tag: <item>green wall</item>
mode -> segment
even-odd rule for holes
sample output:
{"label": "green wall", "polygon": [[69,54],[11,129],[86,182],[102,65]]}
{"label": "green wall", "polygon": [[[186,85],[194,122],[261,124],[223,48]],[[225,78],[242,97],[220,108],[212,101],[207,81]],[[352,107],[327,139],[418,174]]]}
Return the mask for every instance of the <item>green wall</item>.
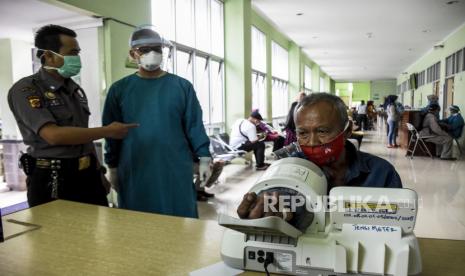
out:
{"label": "green wall", "polygon": [[251,92],[252,88],[251,71],[251,34],[250,21],[251,5],[250,1],[238,0],[225,0],[225,83],[226,98],[225,102],[226,116],[226,130],[229,130],[234,121],[239,118],[243,118],[249,115],[251,110]]}
{"label": "green wall", "polygon": [[[151,0],[130,0],[132,1],[121,0],[46,0],[47,2],[83,13],[97,15],[106,18],[112,18],[136,26],[151,23]],[[133,72],[135,69],[129,69],[125,67],[125,60],[128,55],[129,48],[128,39],[134,28],[130,26],[111,20],[104,20],[104,25],[101,31],[102,41],[104,52],[104,57],[105,79],[107,89],[112,83]]]}
{"label": "green wall", "polygon": [[[397,78],[397,85],[408,79],[411,73],[419,73],[439,61],[441,62],[440,73],[440,81],[439,85],[440,89],[440,105],[443,106],[443,95],[445,79],[445,61],[446,57],[459,50],[465,47],[465,25],[463,25],[448,36],[442,43],[445,47],[441,49],[433,49],[428,52],[422,57],[416,61],[404,70],[401,71],[409,73],[404,75],[400,74]],[[408,91],[399,97],[404,99],[403,103],[409,105],[413,105],[414,108],[419,108],[426,105],[427,101],[426,97],[433,93],[433,82],[420,87],[414,91]],[[455,75],[454,80],[454,104],[459,105],[464,111],[465,107],[465,70]],[[412,92],[414,95],[414,99],[412,103],[411,99]]]}
{"label": "green wall", "polygon": [[352,91],[353,92],[349,91],[349,87],[350,83],[346,82],[336,82],[334,86],[335,86],[335,90],[339,90],[339,96],[344,97],[350,97],[352,98],[352,102],[358,102],[362,100],[366,102],[371,99],[371,83],[369,82],[352,82],[352,87],[353,85]]}

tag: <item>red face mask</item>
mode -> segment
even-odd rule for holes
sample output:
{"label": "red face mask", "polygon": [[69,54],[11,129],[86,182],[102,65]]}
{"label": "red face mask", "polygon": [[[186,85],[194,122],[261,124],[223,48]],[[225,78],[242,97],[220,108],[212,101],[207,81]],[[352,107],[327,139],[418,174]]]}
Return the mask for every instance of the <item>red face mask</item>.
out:
{"label": "red face mask", "polygon": [[327,143],[315,146],[308,146],[300,145],[301,150],[310,161],[314,163],[318,166],[324,166],[335,161],[339,158],[341,154],[344,149],[344,140],[345,142],[344,133],[348,126],[336,137],[334,139]]}

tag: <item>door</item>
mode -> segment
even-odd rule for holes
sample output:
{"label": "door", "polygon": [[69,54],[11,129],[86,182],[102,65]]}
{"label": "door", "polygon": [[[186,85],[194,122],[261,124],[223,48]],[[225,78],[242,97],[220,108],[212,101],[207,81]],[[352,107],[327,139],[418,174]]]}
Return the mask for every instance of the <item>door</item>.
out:
{"label": "door", "polygon": [[446,81],[444,95],[443,115],[444,119],[446,116],[446,111],[449,106],[453,104],[454,86],[454,77],[446,79]]}
{"label": "door", "polygon": [[438,97],[439,97],[439,81],[437,81],[433,83],[433,94]]}

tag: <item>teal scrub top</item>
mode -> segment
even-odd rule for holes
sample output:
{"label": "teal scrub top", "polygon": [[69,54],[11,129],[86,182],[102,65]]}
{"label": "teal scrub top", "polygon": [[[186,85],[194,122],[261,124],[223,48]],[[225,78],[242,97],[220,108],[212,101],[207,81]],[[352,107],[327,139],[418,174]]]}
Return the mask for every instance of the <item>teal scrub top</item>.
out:
{"label": "teal scrub top", "polygon": [[188,81],[175,75],[167,73],[158,78],[143,78],[134,73],[116,82],[111,86],[106,99],[103,114],[103,125],[107,125],[115,121],[140,124],[139,128],[131,129],[126,137],[122,140],[106,139],[105,152],[105,161],[109,166],[118,168],[118,181],[119,187],[118,200],[119,208],[170,215],[197,218],[196,192],[193,182],[193,160],[198,157],[210,156],[209,147],[209,140],[202,121],[202,111],[192,84]]}

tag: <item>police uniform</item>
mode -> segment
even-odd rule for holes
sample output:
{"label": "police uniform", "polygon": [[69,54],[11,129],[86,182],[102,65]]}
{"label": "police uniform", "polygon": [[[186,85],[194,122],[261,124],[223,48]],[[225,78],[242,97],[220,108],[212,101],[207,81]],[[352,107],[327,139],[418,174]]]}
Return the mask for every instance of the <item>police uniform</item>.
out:
{"label": "police uniform", "polygon": [[72,79],[58,80],[42,68],[38,73],[24,78],[15,83],[8,93],[8,103],[14,115],[25,144],[29,146],[27,152],[28,162],[22,162],[27,176],[28,200],[30,207],[48,202],[57,198],[107,206],[106,191],[102,183],[101,173],[98,166],[93,143],[78,145],[50,145],[38,135],[40,130],[46,123],[53,123],[60,126],[87,128],[90,113],[87,98],[82,89]]}

